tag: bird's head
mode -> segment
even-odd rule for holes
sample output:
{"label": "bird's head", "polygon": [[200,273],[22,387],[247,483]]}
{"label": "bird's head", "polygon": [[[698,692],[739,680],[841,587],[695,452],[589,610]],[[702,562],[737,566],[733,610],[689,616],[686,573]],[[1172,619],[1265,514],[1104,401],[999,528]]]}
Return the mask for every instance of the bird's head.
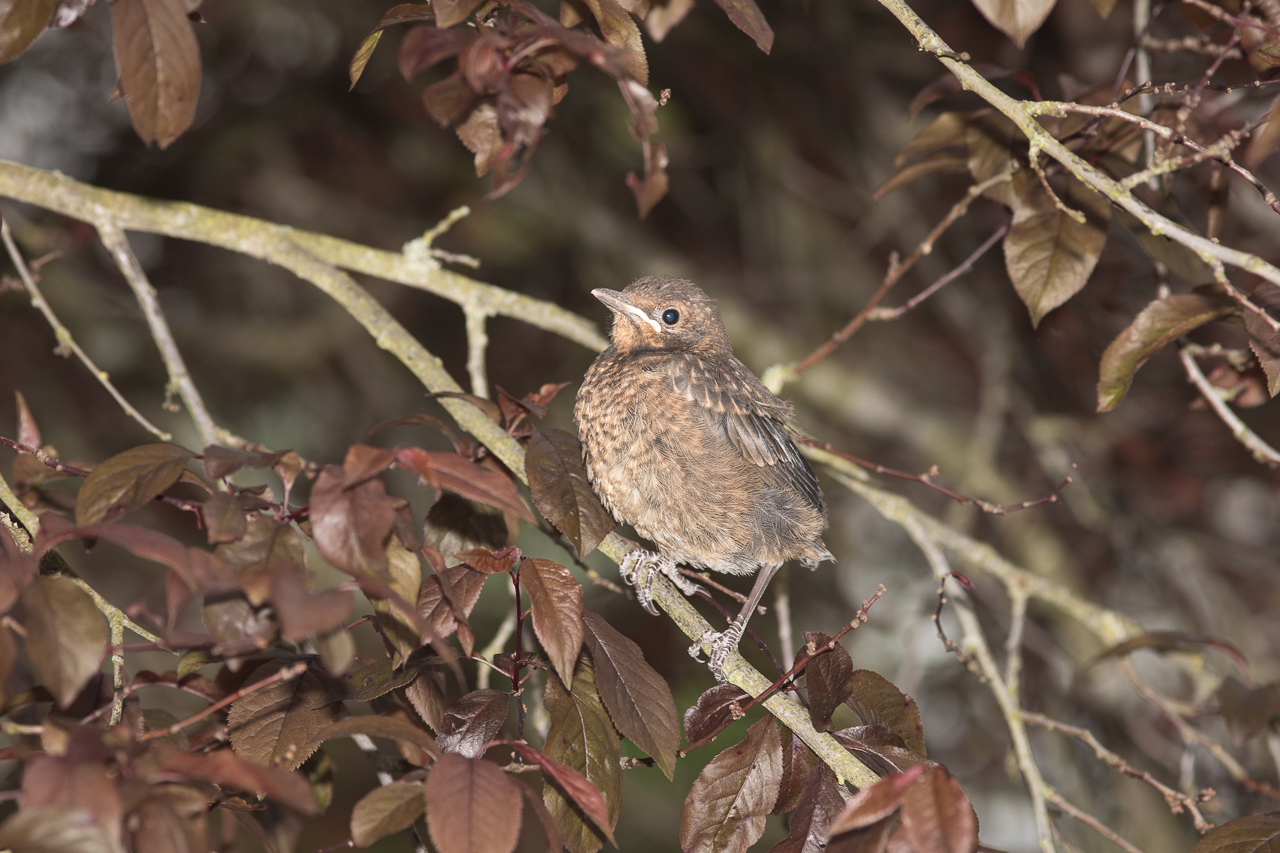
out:
{"label": "bird's head", "polygon": [[599,288],[591,293],[613,312],[611,338],[615,350],[626,353],[650,350],[688,351],[706,355],[731,355],[731,346],[715,303],[698,287],[686,280],[668,276],[641,278],[621,291]]}

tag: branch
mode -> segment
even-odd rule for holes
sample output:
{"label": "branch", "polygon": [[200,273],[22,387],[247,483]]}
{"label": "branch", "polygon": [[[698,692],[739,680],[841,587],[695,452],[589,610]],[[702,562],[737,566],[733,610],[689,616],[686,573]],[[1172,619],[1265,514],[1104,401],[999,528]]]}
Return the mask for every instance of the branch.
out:
{"label": "branch", "polygon": [[97,366],[74,339],[69,331],[60,321],[39,289],[14,240],[7,220],[0,219],[0,236],[16,269],[34,304],[42,313],[54,331],[59,344],[58,350],[69,351],[75,354],[126,413],[148,431],[163,441],[170,441],[172,436],[154,425],[124,398],[111,382],[108,374]]}
{"label": "branch", "polygon": [[246,443],[217,426],[210,415],[197,388],[190,375],[159,303],[155,289],[151,284],[122,230],[108,219],[96,223],[101,241],[112,256],[118,268],[135,294],[169,375],[170,386],[176,390],[185,402],[205,446],[220,443],[238,447]]}
{"label": "branch", "polygon": [[1202,396],[1218,416],[1229,428],[1233,436],[1250,451],[1256,461],[1273,468],[1280,467],[1280,453],[1264,441],[1243,422],[1227,403],[1220,390],[1211,383],[1200,368],[1190,347],[1185,345],[1179,349],[1179,355],[1190,382],[1194,384]]}
{"label": "branch", "polygon": [[[1045,153],[1061,164],[1075,177],[1139,220],[1153,235],[1166,237],[1188,248],[1210,266],[1216,261],[1248,272],[1280,286],[1280,269],[1256,255],[1219,244],[1192,232],[1154,211],[1135,197],[1131,187],[1124,186],[1081,158],[1048,132],[1037,120],[1038,109],[1034,104],[1018,100],[1000,90],[970,66],[957,58],[956,53],[902,0],[879,0],[917,40],[921,48],[936,55],[941,63],[957,78],[965,89],[973,92],[993,106],[1017,125],[1029,141],[1033,160],[1037,153]],[[1274,328],[1280,328],[1280,322],[1268,317]]]}
{"label": "branch", "polygon": [[462,306],[470,302],[488,309],[494,315],[510,317],[548,331],[597,351],[608,345],[593,323],[557,305],[487,284],[441,268],[434,254],[411,251],[416,241],[410,241],[407,253],[388,252],[337,238],[188,203],[160,201],[94,187],[59,174],[0,160],[0,197],[8,197],[82,221],[110,221],[123,230],[153,233],[229,249],[280,265],[273,247],[281,240],[302,249],[331,266],[388,280],[430,292]]}

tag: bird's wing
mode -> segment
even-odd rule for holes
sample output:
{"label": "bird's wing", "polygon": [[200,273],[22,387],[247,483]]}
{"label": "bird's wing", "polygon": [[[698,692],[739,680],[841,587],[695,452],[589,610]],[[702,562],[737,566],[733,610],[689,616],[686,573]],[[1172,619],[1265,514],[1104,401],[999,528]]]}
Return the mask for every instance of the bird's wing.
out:
{"label": "bird's wing", "polygon": [[766,479],[781,487],[796,491],[816,509],[824,509],[816,476],[791,439],[787,425],[793,409],[769,391],[760,380],[735,358],[712,363],[692,353],[682,353],[666,362],[674,391],[704,410],[709,424],[745,458],[757,465]]}

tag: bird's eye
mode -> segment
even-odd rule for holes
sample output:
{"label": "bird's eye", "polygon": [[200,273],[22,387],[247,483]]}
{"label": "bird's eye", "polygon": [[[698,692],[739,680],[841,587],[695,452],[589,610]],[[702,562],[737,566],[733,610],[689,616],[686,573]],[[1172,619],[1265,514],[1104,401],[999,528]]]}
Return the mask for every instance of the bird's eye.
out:
{"label": "bird's eye", "polygon": [[668,326],[674,325],[680,320],[680,314],[675,308],[667,308],[662,315],[662,321]]}

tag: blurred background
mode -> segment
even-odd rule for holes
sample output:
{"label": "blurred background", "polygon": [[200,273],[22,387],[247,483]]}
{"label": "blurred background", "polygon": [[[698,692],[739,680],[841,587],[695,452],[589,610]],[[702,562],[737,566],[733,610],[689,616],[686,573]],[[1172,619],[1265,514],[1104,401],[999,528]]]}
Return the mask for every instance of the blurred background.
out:
{"label": "blurred background", "polygon": [[[908,102],[943,71],[876,2],[768,0],[761,5],[778,36],[769,56],[705,1],[660,44],[646,39],[653,91],[672,90],[657,116],[670,156],[670,193],[642,223],[622,176],[643,166],[615,84],[589,70],[575,71],[524,183],[493,202],[461,143],[425,116],[419,91],[396,72],[393,29],[352,92],[346,68],[354,49],[391,3],[371,0],[207,0],[199,7],[204,76],[195,126],[168,149],[145,148],[131,130],[124,102],[107,103],[115,84],[108,4],[98,3],[70,29],[46,32],[22,58],[0,69],[0,157],[134,194],[204,204],[395,251],[463,203],[473,210],[435,245],[480,259],[477,279],[554,302],[603,324],[607,313],[588,293],[658,272],[689,276],[718,300],[738,356],[756,371],[803,357],[856,312],[879,283],[893,251],[907,255],[967,188],[966,176],[934,175],[873,202],[873,190],[895,172],[894,155],[937,111],[909,120]],[[1171,350],[1150,361],[1117,411],[1095,415],[1098,356],[1157,291],[1157,272],[1136,239],[1116,222],[1089,287],[1035,328],[1011,288],[999,251],[897,322],[871,324],[787,391],[805,430],[847,452],[914,473],[937,465],[948,488],[1001,504],[1043,497],[1078,464],[1062,502],[996,518],[955,504],[919,485],[887,485],[1036,573],[1154,628],[1214,635],[1241,649],[1260,683],[1280,678],[1280,485],[1196,399]],[[437,408],[411,376],[326,296],[282,270],[211,247],[131,234],[213,417],[237,435],[326,464],[384,420]],[[1037,846],[1025,786],[1010,764],[1008,736],[991,694],[935,637],[936,582],[902,530],[826,478],[835,566],[783,574],[797,630],[837,631],[881,582],[889,591],[845,642],[857,666],[877,670],[919,702],[930,754],[959,778],[977,808],[984,843],[1012,852]],[[1111,665],[1084,666],[1101,649],[1090,635],[1033,609],[1027,630],[1026,705],[1089,729],[1135,764],[1176,785],[1217,788],[1208,816],[1217,823],[1261,807],[1139,697]],[[28,259],[60,253],[41,268],[44,292],[70,331],[134,404],[190,447],[200,443],[185,414],[164,410],[166,374],[132,295],[89,226],[0,200]],[[96,461],[148,439],[78,362],[55,354],[56,338],[18,285],[0,288],[0,434],[16,437],[15,391],[22,391],[45,435],[65,459]],[[1064,0],[1020,52],[966,1],[918,0],[912,5],[954,47],[982,62],[1030,72],[1046,97],[1113,80],[1133,39],[1132,10],[1123,0],[1106,20],[1086,0]],[[1076,743],[1032,733],[1047,779],[1147,850],[1188,850],[1196,835],[1150,788],[1109,771]],[[509,318],[490,320],[489,380],[519,397],[547,382],[570,382],[543,422],[572,430],[572,395],[594,352]],[[682,761],[674,786],[656,770],[629,770],[619,835],[625,851],[672,849],[684,792],[711,750]],[[672,627],[596,586],[586,601],[639,643],[687,708],[711,682]],[[444,299],[381,281],[361,280],[465,384],[463,313]],[[897,306],[960,262],[1008,218],[1005,208],[981,199],[885,300]],[[157,597],[159,570],[102,548],[76,564],[118,604]],[[1231,244],[1275,257],[1280,223],[1245,185],[1232,185],[1224,235]],[[317,850],[344,836],[350,805],[373,781],[359,753],[337,746],[342,790],[327,816],[308,825],[298,849]],[[973,599],[996,646],[1009,612],[999,586],[980,583]],[[1150,679],[1187,702],[1205,699],[1149,653],[1139,660]],[[1174,187],[1189,220],[1203,226],[1203,175],[1192,171]],[[1194,80],[1205,63],[1156,55],[1154,79]],[[1265,440],[1280,439],[1274,403],[1240,413]],[[1237,752],[1264,780],[1276,777],[1263,740]],[[495,594],[474,620],[483,642],[507,608]],[[1152,31],[1178,36],[1189,24],[1171,4]],[[1065,833],[1083,850],[1114,849],[1062,818]],[[436,436],[406,430],[373,438],[447,446]],[[520,541],[530,552],[565,558],[533,531]],[[1265,114],[1270,94],[1245,93],[1237,108]],[[405,477],[394,484],[425,514],[428,499]],[[152,517],[199,542],[189,517]],[[1204,719],[1205,731],[1226,740],[1222,720]],[[952,95],[946,108],[976,108],[979,102]],[[1204,337],[1240,346],[1230,329]],[[1275,158],[1259,171],[1274,186]],[[401,836],[378,849],[409,849]],[[741,722],[719,744],[742,737]]]}

